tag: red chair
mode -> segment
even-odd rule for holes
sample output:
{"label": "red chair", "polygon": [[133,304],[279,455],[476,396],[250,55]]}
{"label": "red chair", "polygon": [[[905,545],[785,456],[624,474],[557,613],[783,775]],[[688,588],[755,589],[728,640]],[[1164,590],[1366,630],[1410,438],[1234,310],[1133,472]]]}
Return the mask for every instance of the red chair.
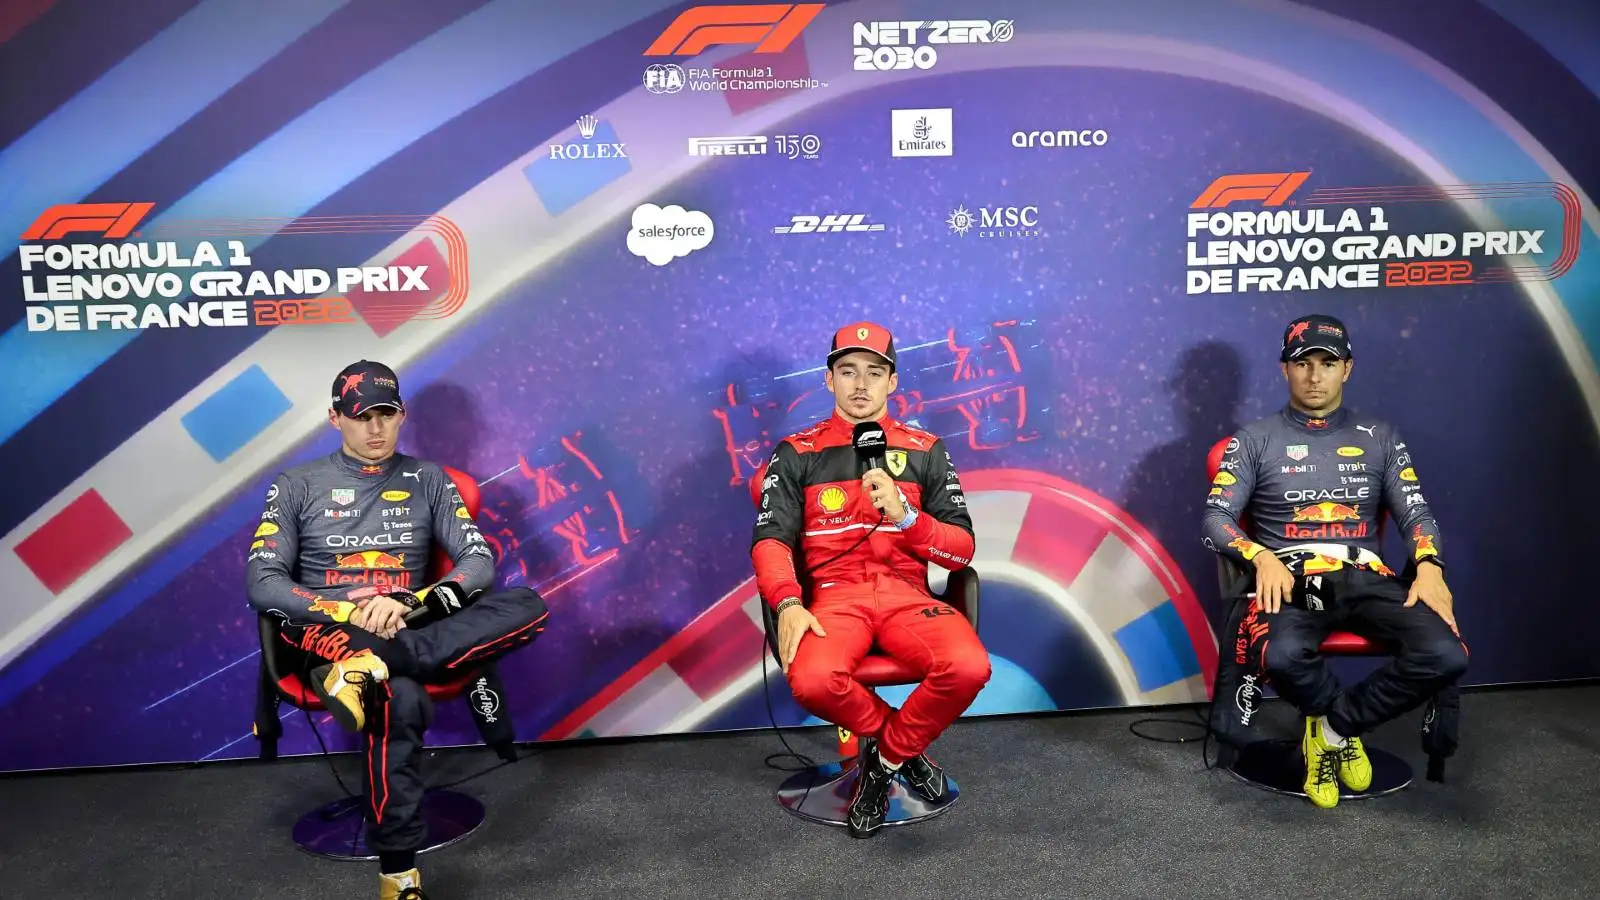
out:
{"label": "red chair", "polygon": [[[1304,797],[1305,765],[1301,754],[1300,738],[1268,739],[1252,742],[1241,748],[1228,768],[1234,776],[1257,787],[1279,793]],[[1364,743],[1373,771],[1372,784],[1367,791],[1353,792],[1341,785],[1341,800],[1362,799],[1396,792],[1408,786],[1414,777],[1411,766],[1398,756]],[[1353,632],[1331,631],[1318,647],[1324,657],[1380,657],[1393,655],[1392,648]],[[1253,602],[1253,575],[1230,559],[1219,555],[1219,586],[1223,599],[1239,603]],[[1212,446],[1207,458],[1207,479],[1212,482],[1216,477],[1230,438],[1224,438]],[[1241,516],[1240,526],[1248,535],[1252,531],[1249,520]],[[1379,536],[1383,532],[1387,516],[1380,513],[1378,525]]]}
{"label": "red chair", "polygon": [[[261,658],[260,694],[254,733],[260,743],[259,759],[269,760],[277,758],[277,741],[283,730],[277,711],[282,702],[309,713],[325,711],[322,703],[304,679],[303,653],[280,637],[280,619],[262,614],[259,618]],[[348,796],[323,805],[301,817],[293,829],[293,840],[300,848],[315,855],[342,860],[376,860],[377,854],[366,846],[366,804],[363,796]],[[421,814],[428,827],[428,843],[420,852],[424,853],[464,839],[482,823],[486,813],[481,803],[468,795],[446,790],[428,790],[421,805]],[[475,671],[452,681],[424,684],[425,691],[436,703],[470,695],[480,673]],[[469,513],[476,519],[481,507],[480,487],[470,475],[452,468],[442,467],[455,484]],[[437,546],[427,576],[430,583],[446,576],[453,567],[453,560]]]}
{"label": "red chair", "polygon": [[[840,760],[801,769],[782,783],[777,795],[780,806],[802,819],[828,825],[845,826],[856,782],[859,745],[855,735],[836,725]],[[903,825],[931,818],[948,810],[958,798],[960,792],[954,780],[947,777],[947,796],[938,803],[931,803],[909,789],[898,777],[892,782],[889,813],[885,825]],[[852,678],[868,689],[919,684],[921,677],[898,661],[873,650],[856,667]],[[935,591],[930,579],[929,592],[964,615],[976,630],[978,623],[979,577],[971,566],[949,573],[944,591]],[[763,602],[762,607],[768,646],[775,662],[779,657],[776,617],[771,607]],[[764,464],[747,484],[753,503],[759,508],[762,482],[767,471]],[[797,558],[796,571],[804,572],[803,562]],[[807,582],[802,574],[803,590]]]}

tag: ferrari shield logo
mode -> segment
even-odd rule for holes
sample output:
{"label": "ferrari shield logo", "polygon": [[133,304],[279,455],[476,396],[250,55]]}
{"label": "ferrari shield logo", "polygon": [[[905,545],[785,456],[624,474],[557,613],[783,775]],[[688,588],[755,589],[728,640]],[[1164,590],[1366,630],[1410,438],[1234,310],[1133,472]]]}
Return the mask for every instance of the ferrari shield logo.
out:
{"label": "ferrari shield logo", "polygon": [[1286,447],[1286,455],[1291,459],[1297,461],[1305,459],[1309,454],[1307,445],[1290,445]]}
{"label": "ferrari shield logo", "polygon": [[902,450],[891,450],[886,451],[886,463],[891,474],[897,477],[903,474],[907,466],[908,460],[907,453]]}

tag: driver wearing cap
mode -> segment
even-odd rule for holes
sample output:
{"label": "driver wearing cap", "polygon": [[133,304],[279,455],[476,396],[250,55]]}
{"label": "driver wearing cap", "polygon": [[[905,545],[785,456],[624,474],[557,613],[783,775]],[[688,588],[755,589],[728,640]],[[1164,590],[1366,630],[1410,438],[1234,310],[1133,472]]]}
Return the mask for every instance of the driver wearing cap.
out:
{"label": "driver wearing cap", "polygon": [[[1305,794],[1318,806],[1333,807],[1340,798],[1340,782],[1355,792],[1368,789],[1373,777],[1360,735],[1418,706],[1462,676],[1469,658],[1457,630],[1451,594],[1444,581],[1445,555],[1439,527],[1422,491],[1412,449],[1395,427],[1344,407],[1341,395],[1354,367],[1351,345],[1345,324],[1327,315],[1310,315],[1294,320],[1285,328],[1280,358],[1289,400],[1278,413],[1242,428],[1226,446],[1205,505],[1204,542],[1211,550],[1244,567],[1254,592],[1238,633],[1248,664],[1304,715]],[[1334,628],[1344,628],[1396,647],[1395,656],[1362,682],[1342,687],[1317,650]],[[1407,547],[1404,569],[1398,576],[1381,558],[1380,532],[1386,520]]]}
{"label": "driver wearing cap", "polygon": [[[974,549],[973,527],[957,473],[941,439],[890,418],[886,401],[898,384],[893,336],[880,325],[863,321],[838,330],[830,347],[824,384],[836,399],[832,417],[780,441],[766,471],[751,550],[761,596],[777,613],[779,658],[796,699],[808,712],[860,735],[859,773],[848,816],[848,829],[854,837],[870,837],[887,819],[890,782],[898,776],[924,798],[935,803],[946,797],[945,775],[924,751],[969,706],[992,674],[988,655],[968,619],[929,593],[926,581],[929,562],[954,571],[969,565]],[[853,678],[857,666],[873,647],[922,674],[922,680],[898,711]],[[883,463],[868,465],[857,451],[869,442]]]}
{"label": "driver wearing cap", "polygon": [[[269,487],[246,565],[248,601],[259,612],[279,619],[278,637],[299,654],[302,673],[331,716],[344,727],[365,734],[368,843],[378,854],[381,900],[420,895],[420,877],[414,859],[428,837],[421,813],[424,786],[419,768],[433,705],[423,685],[479,672],[494,660],[534,640],[543,630],[548,611],[539,595],[526,586],[491,592],[495,560],[454,483],[439,466],[395,451],[406,413],[397,375],[387,365],[363,359],[345,368],[333,381],[328,421],[341,435],[341,447],[330,454],[280,473]],[[439,581],[425,584],[429,560],[437,547],[450,557],[452,570]]]}

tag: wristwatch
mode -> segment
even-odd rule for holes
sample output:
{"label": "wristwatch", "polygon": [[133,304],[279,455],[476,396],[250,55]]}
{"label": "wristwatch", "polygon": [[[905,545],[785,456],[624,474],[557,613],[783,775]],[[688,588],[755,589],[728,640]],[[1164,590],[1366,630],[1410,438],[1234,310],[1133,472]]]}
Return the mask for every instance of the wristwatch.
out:
{"label": "wristwatch", "polygon": [[906,516],[899,522],[894,524],[897,529],[901,531],[906,531],[915,523],[919,515],[918,510],[913,506],[909,504],[905,504],[907,511]]}

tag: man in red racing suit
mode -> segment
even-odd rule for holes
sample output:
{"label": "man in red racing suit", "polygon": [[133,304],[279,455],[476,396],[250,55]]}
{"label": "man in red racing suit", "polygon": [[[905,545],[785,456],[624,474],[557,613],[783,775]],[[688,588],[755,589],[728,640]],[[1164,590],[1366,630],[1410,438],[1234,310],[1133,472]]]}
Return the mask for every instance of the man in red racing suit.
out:
{"label": "man in red racing suit", "polygon": [[[892,335],[879,325],[865,322],[843,327],[833,338],[825,380],[837,403],[832,417],[780,442],[766,471],[751,549],[760,595],[777,612],[779,656],[797,702],[815,715],[861,735],[860,771],[847,822],[852,837],[868,837],[885,823],[891,780],[899,773],[913,790],[935,803],[946,795],[945,776],[923,750],[969,707],[991,675],[989,656],[968,620],[930,594],[925,582],[930,561],[953,571],[969,565],[974,549],[973,531],[959,479],[943,442],[937,436],[897,423],[886,414],[887,397],[898,385]],[[852,672],[874,646],[924,675],[899,711],[854,680]],[[863,469],[854,441],[861,422],[882,426],[884,468]]]}

